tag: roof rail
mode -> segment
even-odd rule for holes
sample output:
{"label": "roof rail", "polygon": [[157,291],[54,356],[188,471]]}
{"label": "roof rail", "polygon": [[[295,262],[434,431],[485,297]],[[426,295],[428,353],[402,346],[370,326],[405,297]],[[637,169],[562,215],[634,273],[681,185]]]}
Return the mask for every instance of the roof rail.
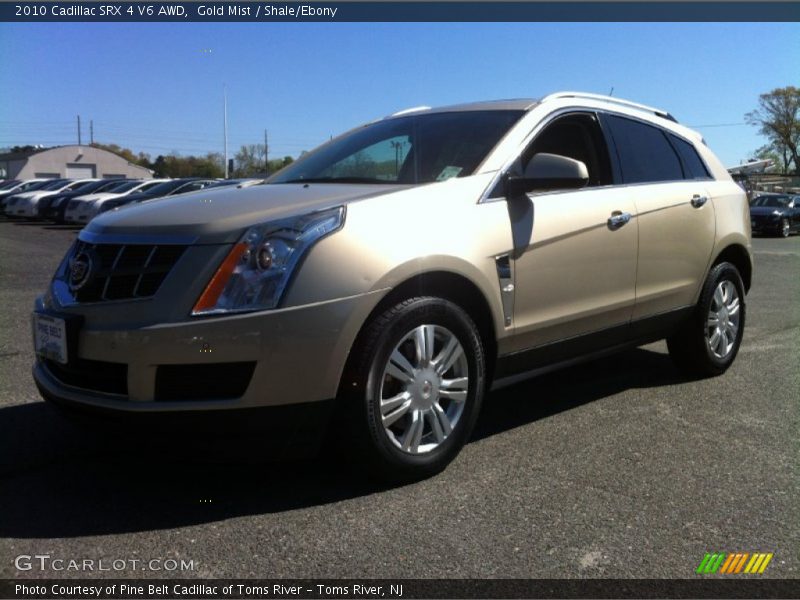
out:
{"label": "roof rail", "polygon": [[579,92],[559,92],[548,95],[540,101],[543,102],[563,98],[580,98],[596,100],[611,103],[636,109],[651,113],[674,122],[679,122],[671,114],[664,110],[638,103],[633,102],[619,98],[598,94]]}
{"label": "roof rail", "polygon": [[394,117],[412,113],[417,112],[429,110],[432,108],[430,106],[426,106],[422,105],[424,106],[419,106],[405,109],[394,113],[389,116]]}

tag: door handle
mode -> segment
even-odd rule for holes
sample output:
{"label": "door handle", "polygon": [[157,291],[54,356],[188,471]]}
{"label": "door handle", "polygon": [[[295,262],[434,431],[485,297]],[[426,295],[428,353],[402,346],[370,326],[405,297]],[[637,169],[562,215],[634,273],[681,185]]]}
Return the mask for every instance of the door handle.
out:
{"label": "door handle", "polygon": [[611,216],[608,220],[608,227],[613,230],[618,229],[628,223],[631,219],[631,214],[627,212],[614,211]]}
{"label": "door handle", "polygon": [[695,194],[691,200],[691,205],[695,208],[699,208],[703,206],[708,200],[708,196],[702,196]]}

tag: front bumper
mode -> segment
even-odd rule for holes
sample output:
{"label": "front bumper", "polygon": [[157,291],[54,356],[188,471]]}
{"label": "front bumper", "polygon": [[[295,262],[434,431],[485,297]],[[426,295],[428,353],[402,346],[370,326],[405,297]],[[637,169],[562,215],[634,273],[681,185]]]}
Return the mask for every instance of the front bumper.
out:
{"label": "front bumper", "polygon": [[14,209],[9,214],[16,217],[36,217],[38,213],[37,212],[37,203],[32,203],[29,201],[25,202],[19,202],[11,208]]}
{"label": "front bumper", "polygon": [[[64,404],[127,412],[156,412],[222,410],[298,404],[328,400],[336,396],[347,357],[360,327],[385,291],[380,290],[366,294],[312,305],[124,330],[81,329],[77,336],[77,351],[69,362],[76,367],[73,371],[37,357],[32,376],[44,398]],[[239,390],[234,396],[220,397],[220,390]],[[112,375],[122,380],[110,386],[105,384]],[[36,300],[36,310],[45,310],[42,297]],[[239,378],[236,382],[214,380],[218,377]]]}
{"label": "front bumper", "polygon": [[770,234],[772,235],[780,233],[782,229],[782,218],[755,218],[751,217],[751,232],[754,234]]}

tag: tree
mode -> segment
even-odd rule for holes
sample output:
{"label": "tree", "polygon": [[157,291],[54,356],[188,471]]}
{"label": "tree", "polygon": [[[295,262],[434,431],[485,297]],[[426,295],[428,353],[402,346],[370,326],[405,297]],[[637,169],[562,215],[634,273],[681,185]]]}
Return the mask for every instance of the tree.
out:
{"label": "tree", "polygon": [[243,177],[264,176],[265,168],[265,148],[264,144],[250,144],[241,146],[240,150],[234,155],[235,167],[233,176],[238,177]]}
{"label": "tree", "polygon": [[785,172],[793,171],[800,176],[800,158],[798,154],[798,147],[800,143],[800,88],[790,86],[783,88],[778,88],[759,96],[759,108],[744,115],[749,124],[759,127],[760,133],[768,139],[768,145],[774,153],[783,158]]}
{"label": "tree", "polygon": [[224,176],[223,161],[220,153],[209,153],[204,157],[191,156],[183,157],[175,153],[165,156],[159,155],[151,165],[156,177],[203,177],[218,178]]}
{"label": "tree", "polygon": [[787,161],[788,160],[786,155],[781,156],[772,146],[768,144],[757,149],[753,155],[753,158],[759,160],[772,160],[772,165],[766,169],[770,172],[775,172],[784,173],[788,172]]}
{"label": "tree", "polygon": [[123,158],[129,162],[147,168],[153,168],[148,154],[141,152],[137,155],[130,149],[121,147],[116,144],[106,144],[94,143],[90,146],[111,152]]}

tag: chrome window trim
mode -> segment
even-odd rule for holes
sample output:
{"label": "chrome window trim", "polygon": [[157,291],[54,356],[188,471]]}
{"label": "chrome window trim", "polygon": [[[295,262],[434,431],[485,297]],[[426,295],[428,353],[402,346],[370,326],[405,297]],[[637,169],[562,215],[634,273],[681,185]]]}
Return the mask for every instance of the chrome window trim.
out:
{"label": "chrome window trim", "polygon": [[[558,109],[544,116],[525,138],[512,155],[495,174],[491,181],[479,198],[478,204],[505,200],[505,197],[492,198],[488,196],[499,183],[502,177],[521,154],[542,130],[556,119],[565,115],[575,113],[591,113],[596,116],[607,114],[636,121],[658,129],[665,133],[672,134],[689,144],[696,149],[696,144],[684,135],[670,128],[664,127],[646,119],[608,108],[600,108],[581,105],[575,105]],[[709,174],[708,178],[686,179],[614,184],[581,188],[577,190],[559,190],[545,193],[559,193],[564,191],[575,192],[613,187],[624,187],[682,182],[697,182],[718,181],[713,176],[711,170],[700,152],[695,151]],[[681,165],[683,164],[675,149],[673,149]],[[609,152],[613,149],[609,148]]]}

